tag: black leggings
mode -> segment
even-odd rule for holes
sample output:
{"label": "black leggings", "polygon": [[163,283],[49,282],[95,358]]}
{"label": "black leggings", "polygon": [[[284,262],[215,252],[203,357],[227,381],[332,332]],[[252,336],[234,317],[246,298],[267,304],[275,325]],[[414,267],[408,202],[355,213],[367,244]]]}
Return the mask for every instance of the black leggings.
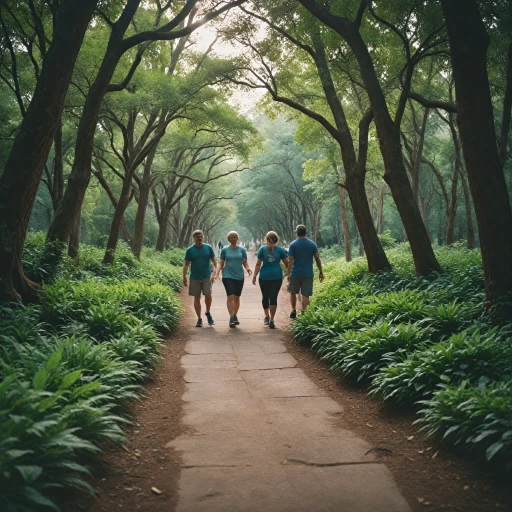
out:
{"label": "black leggings", "polygon": [[277,306],[277,298],[282,285],[282,279],[270,280],[261,280],[260,278],[259,283],[262,294],[262,303],[263,309],[267,309],[271,306]]}

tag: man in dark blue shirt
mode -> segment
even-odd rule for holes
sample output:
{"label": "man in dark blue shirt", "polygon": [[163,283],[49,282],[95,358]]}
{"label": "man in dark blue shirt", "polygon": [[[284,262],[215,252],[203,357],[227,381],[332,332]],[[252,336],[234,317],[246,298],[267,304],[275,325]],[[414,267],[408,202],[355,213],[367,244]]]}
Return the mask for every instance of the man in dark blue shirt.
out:
{"label": "man in dark blue shirt", "polygon": [[[200,230],[195,230],[193,234],[194,244],[187,249],[184,259],[183,274],[183,286],[189,286],[189,295],[194,297],[194,308],[198,317],[196,327],[202,327],[201,308],[201,292],[205,298],[206,317],[209,325],[214,325],[213,319],[210,313],[210,309],[212,301],[212,284],[215,278],[215,272],[217,265],[214,251],[211,245],[203,243],[204,233]],[[187,274],[189,263],[191,268],[190,275],[190,284],[188,283]],[[214,268],[214,272],[211,271],[210,260]]]}
{"label": "man in dark blue shirt", "polygon": [[314,277],[313,264],[314,259],[319,271],[319,279],[321,283],[324,278],[322,269],[322,265],[316,244],[311,240],[306,237],[306,227],[300,224],[296,229],[297,239],[291,243],[288,252],[289,259],[288,264],[288,290],[290,293],[290,298],[292,310],[289,317],[293,319],[297,316],[296,310],[297,294],[301,292],[302,298],[302,308],[303,312],[308,306],[313,292],[313,281]]}

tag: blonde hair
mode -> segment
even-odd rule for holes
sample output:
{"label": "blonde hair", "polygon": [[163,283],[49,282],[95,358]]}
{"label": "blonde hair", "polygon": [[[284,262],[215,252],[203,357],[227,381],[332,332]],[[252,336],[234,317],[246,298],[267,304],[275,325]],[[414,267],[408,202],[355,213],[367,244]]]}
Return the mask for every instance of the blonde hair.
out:
{"label": "blonde hair", "polygon": [[235,231],[230,231],[227,235],[228,240],[230,236],[236,235],[237,239],[239,239],[239,236],[237,232]]}
{"label": "blonde hair", "polygon": [[269,231],[266,235],[265,237],[266,241],[276,244],[279,242],[279,238],[276,232],[273,231]]}
{"label": "blonde hair", "polygon": [[269,252],[273,254],[274,246],[274,245],[278,243],[279,242],[279,238],[276,232],[272,231],[270,231],[266,234],[265,238],[268,244],[273,244],[269,246]]}

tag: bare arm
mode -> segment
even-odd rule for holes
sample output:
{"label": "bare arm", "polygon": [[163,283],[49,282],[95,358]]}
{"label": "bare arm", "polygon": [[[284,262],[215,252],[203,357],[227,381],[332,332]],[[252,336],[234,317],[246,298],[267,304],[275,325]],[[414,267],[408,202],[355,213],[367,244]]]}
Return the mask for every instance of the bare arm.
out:
{"label": "bare arm", "polygon": [[288,256],[288,269],[287,280],[290,281],[290,278],[293,265],[294,260],[293,256]]}
{"label": "bare arm", "polygon": [[242,260],[242,264],[243,266],[246,270],[249,276],[253,275],[252,274],[252,271],[249,266],[246,258],[243,258]]}
{"label": "bare arm", "polygon": [[322,265],[319,254],[318,252],[314,254],[314,258],[319,271],[319,278],[320,282],[322,282],[324,278],[322,267]]}
{"label": "bare arm", "polygon": [[256,284],[256,280],[257,276],[258,275],[262,264],[262,260],[261,259],[257,259],[257,262],[255,266],[253,277],[252,281],[254,285]]}
{"label": "bare arm", "polygon": [[186,260],[184,261],[183,270],[183,284],[184,286],[188,286],[188,282],[187,277],[188,269],[190,262]]}
{"label": "bare arm", "polygon": [[216,278],[217,262],[217,261],[215,257],[212,257],[211,260],[213,268],[212,271],[211,275],[211,279],[212,283]]}
{"label": "bare arm", "polygon": [[224,265],[225,265],[225,261],[224,259],[220,259],[219,261],[219,265],[218,265],[215,278],[218,278],[223,269]]}

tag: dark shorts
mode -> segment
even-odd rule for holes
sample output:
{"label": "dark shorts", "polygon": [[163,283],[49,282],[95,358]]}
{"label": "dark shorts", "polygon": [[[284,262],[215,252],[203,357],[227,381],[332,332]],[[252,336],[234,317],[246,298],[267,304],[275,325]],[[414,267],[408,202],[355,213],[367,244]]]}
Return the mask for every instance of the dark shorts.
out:
{"label": "dark shorts", "polygon": [[222,281],[228,296],[230,295],[241,296],[242,291],[244,284],[244,279],[240,280],[228,278],[223,278]]}
{"label": "dark shorts", "polygon": [[288,292],[298,294],[296,293],[300,293],[305,296],[309,297],[313,295],[313,278],[297,278],[291,277],[288,286]]}

